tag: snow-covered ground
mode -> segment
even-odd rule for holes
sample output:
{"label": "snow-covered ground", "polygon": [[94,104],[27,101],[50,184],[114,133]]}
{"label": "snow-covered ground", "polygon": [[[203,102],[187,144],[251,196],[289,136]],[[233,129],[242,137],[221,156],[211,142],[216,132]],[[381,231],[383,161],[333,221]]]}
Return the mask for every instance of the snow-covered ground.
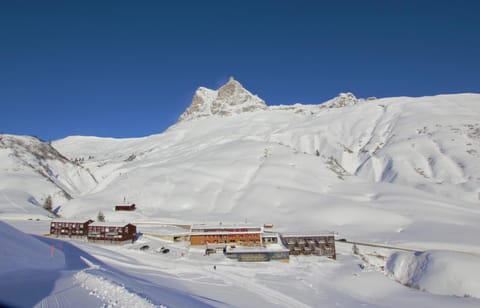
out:
{"label": "snow-covered ground", "polygon": [[[189,247],[183,243],[174,243],[145,236],[135,243],[122,246],[102,245],[93,245],[81,240],[60,240],[27,236],[1,223],[2,247],[22,246],[26,245],[33,248],[21,254],[26,258],[40,262],[47,259],[49,266],[37,262],[28,270],[35,278],[22,276],[23,271],[15,267],[8,275],[4,273],[0,274],[0,298],[3,303],[14,303],[18,306],[76,307],[81,303],[91,306],[148,307],[164,305],[171,307],[191,307],[204,306],[227,307],[235,306],[240,307],[260,306],[265,307],[307,307],[332,306],[351,307],[364,306],[403,307],[407,305],[415,307],[433,306],[438,307],[478,307],[480,300],[472,297],[456,297],[432,294],[403,286],[380,269],[373,259],[386,252],[378,249],[360,249],[361,257],[352,254],[352,245],[337,243],[337,260],[310,256],[291,257],[289,264],[279,261],[260,263],[243,263],[225,258],[221,253],[205,256],[203,249]],[[48,229],[48,222],[24,221],[15,220],[10,222],[26,231],[41,231],[41,226]],[[46,282],[45,286],[39,289],[35,297],[20,296],[19,292],[26,294],[23,290],[37,287]],[[448,272],[446,276],[458,279],[470,279],[469,283],[474,282],[468,273],[457,274]],[[2,251],[2,263],[15,258]],[[159,252],[161,247],[168,247],[171,251],[166,254]],[[9,236],[14,244],[3,240],[4,233]],[[51,257],[51,245],[56,246],[55,257]],[[149,250],[139,250],[144,245],[149,245]],[[440,278],[436,285],[444,285]],[[20,287],[24,289],[14,293]]]}
{"label": "snow-covered ground", "polygon": [[480,255],[437,250],[418,253],[395,253],[390,256],[386,265],[387,271],[397,280],[403,284],[415,288],[437,294],[450,295],[480,298]]}
{"label": "snow-covered ground", "polygon": [[[42,226],[53,215],[42,208],[45,199],[51,195],[55,211],[66,218],[95,218],[101,209],[108,221],[138,222],[145,234],[158,231],[154,225],[204,223],[272,223],[278,231],[335,231],[338,237],[356,241],[400,246],[426,252],[422,255],[394,255],[386,265],[392,251],[370,251],[368,247],[363,254],[353,256],[351,244],[341,243],[338,261],[312,257],[294,257],[288,265],[280,262],[247,264],[225,259],[221,255],[203,256],[203,252],[145,236],[137,243],[120,247],[91,245],[81,241],[60,242],[42,238],[41,242],[56,243],[84,258],[76,258],[74,271],[67,265],[56,271],[59,275],[43,297],[51,303],[52,295],[61,290],[77,290],[96,304],[114,305],[111,298],[101,293],[100,285],[111,294],[129,294],[146,305],[182,306],[185,297],[195,305],[231,306],[358,306],[363,304],[377,306],[478,306],[477,293],[465,286],[476,286],[475,270],[457,271],[454,263],[480,253],[480,167],[480,94],[464,94],[414,98],[407,97],[361,100],[347,93],[320,105],[267,106],[233,80],[222,92],[202,88],[183,119],[163,133],[142,138],[119,139],[73,136],[49,144],[30,137],[0,135],[0,218],[28,232],[40,235],[48,232],[48,225]],[[436,279],[418,277],[437,277],[461,285],[455,292],[443,292],[425,282]],[[113,206],[124,201],[137,204],[136,212],[114,212]],[[166,245],[172,250],[166,256],[154,250]],[[443,276],[437,276],[444,263],[452,270]],[[144,244],[151,247],[147,252],[137,249]],[[422,272],[425,264],[433,264]]]}

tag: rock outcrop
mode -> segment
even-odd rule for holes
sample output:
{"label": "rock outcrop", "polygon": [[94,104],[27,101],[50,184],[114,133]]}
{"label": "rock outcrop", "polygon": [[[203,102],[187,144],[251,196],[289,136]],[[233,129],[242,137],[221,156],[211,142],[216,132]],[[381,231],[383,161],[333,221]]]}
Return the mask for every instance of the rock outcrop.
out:
{"label": "rock outcrop", "polygon": [[189,120],[211,116],[229,116],[246,112],[252,112],[260,110],[265,110],[268,108],[263,100],[256,95],[254,95],[243,87],[241,84],[232,77],[230,77],[229,81],[217,90],[213,90],[202,87],[198,88],[194,96],[191,104],[184,113],[180,116],[179,121]]}

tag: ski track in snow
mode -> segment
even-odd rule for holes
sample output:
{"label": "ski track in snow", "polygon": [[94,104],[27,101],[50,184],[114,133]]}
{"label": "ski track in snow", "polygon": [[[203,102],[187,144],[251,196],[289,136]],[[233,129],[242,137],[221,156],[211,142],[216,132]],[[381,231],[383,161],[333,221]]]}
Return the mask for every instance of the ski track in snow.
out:
{"label": "ski track in snow", "polygon": [[[205,278],[210,278],[214,277],[223,282],[221,285],[227,284],[240,287],[253,293],[263,298],[267,301],[273,304],[285,307],[311,307],[293,298],[280,292],[272,289],[255,281],[254,279],[247,277],[243,277],[235,272],[235,268],[229,270],[227,266],[222,266],[222,272],[212,272],[210,265],[199,266],[195,267],[189,267],[184,271],[191,277],[182,277],[181,275],[182,271],[180,271],[175,268],[163,268],[156,270],[151,268],[156,266],[153,264],[138,265],[138,264],[127,263],[123,261],[110,259],[106,256],[95,256],[105,262],[109,262],[110,264],[139,271],[136,273],[144,273],[149,270],[151,275],[159,276],[163,276],[167,278],[173,278],[185,281],[199,281]],[[216,283],[201,281],[202,284],[218,285],[220,284]]]}
{"label": "ski track in snow", "polygon": [[28,213],[28,211],[23,207],[14,202],[9,198],[8,197],[5,193],[6,192],[2,191],[2,195],[5,200],[10,204],[15,207],[21,209],[24,213]]}
{"label": "ski track in snow", "polygon": [[235,286],[241,286],[246,289],[262,297],[273,304],[278,305],[285,307],[311,307],[299,301],[294,298],[273,289],[263,285],[248,277],[242,277],[236,273],[232,270],[227,269],[225,270],[222,266],[222,272],[226,270],[227,275],[215,274],[216,277],[230,283]]}

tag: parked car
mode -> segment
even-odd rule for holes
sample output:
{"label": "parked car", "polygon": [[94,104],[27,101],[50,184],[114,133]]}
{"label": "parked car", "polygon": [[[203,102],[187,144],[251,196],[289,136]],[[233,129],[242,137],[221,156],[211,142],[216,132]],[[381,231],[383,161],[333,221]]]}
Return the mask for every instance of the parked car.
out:
{"label": "parked car", "polygon": [[162,247],[158,249],[156,249],[156,252],[165,254],[169,252],[170,250],[168,248]]}

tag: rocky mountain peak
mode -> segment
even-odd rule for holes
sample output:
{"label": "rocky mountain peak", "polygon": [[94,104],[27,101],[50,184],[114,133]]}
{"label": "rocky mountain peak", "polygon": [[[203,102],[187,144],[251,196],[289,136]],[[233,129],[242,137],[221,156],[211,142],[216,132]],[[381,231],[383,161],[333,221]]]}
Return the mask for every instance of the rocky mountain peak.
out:
{"label": "rocky mountain peak", "polygon": [[362,102],[376,100],[376,98],[374,97],[369,97],[365,99],[363,98],[356,98],[354,94],[349,92],[345,93],[341,93],[337,96],[332,99],[329,100],[322,104],[321,103],[321,108],[342,108],[342,107],[355,105]]}
{"label": "rocky mountain peak", "polygon": [[228,82],[217,90],[213,90],[202,87],[198,88],[193,97],[191,105],[187,109],[180,117],[178,121],[189,120],[204,117],[217,115],[220,116],[229,116],[246,112],[250,112],[268,109],[264,101],[256,95],[254,95],[243,87],[240,82],[231,77]]}
{"label": "rocky mountain peak", "polygon": [[336,97],[331,100],[326,104],[330,105],[327,107],[334,108],[338,108],[346,106],[349,106],[357,104],[360,100],[356,98],[354,94],[349,92],[345,93],[341,93]]}

